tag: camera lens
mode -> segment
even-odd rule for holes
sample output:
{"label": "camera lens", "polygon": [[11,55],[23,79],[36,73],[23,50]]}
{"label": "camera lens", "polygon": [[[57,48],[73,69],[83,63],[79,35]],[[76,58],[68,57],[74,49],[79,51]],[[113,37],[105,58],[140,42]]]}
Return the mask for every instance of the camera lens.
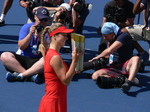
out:
{"label": "camera lens", "polygon": [[35,26],[38,33],[39,33],[45,28],[39,24],[40,25]]}
{"label": "camera lens", "polygon": [[75,6],[74,4],[74,10],[78,12],[83,8],[83,5],[79,3],[78,2]]}
{"label": "camera lens", "polygon": [[63,20],[66,18],[66,12],[62,12],[59,16],[60,19]]}
{"label": "camera lens", "polygon": [[37,6],[36,3],[36,2],[29,0],[28,1],[29,3],[29,7],[31,10]]}

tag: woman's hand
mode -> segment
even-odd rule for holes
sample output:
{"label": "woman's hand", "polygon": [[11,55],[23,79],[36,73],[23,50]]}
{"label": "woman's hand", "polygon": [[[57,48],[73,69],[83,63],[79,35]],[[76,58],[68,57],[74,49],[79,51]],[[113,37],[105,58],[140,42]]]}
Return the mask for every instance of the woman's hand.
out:
{"label": "woman's hand", "polygon": [[76,63],[77,63],[77,62],[84,53],[84,51],[81,51],[79,47],[75,47],[75,48],[72,52],[72,61]]}

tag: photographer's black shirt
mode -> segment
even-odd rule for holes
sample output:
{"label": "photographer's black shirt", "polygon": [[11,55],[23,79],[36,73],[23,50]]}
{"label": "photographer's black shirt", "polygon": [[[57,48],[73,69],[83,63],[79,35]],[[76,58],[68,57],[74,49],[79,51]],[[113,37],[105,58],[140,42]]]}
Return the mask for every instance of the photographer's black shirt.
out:
{"label": "photographer's black shirt", "polygon": [[130,35],[128,33],[124,32],[120,32],[116,37],[114,41],[109,43],[111,44],[109,45],[111,45],[116,41],[120,41],[118,42],[122,43],[122,46],[116,50],[112,53],[113,57],[113,63],[111,64],[116,64],[123,63],[130,59],[131,58],[133,53],[132,46],[132,39]]}
{"label": "photographer's black shirt", "polygon": [[114,19],[118,22],[125,22],[127,18],[134,18],[135,16],[132,11],[133,9],[134,4],[132,2],[128,1],[126,4],[119,8],[116,7],[115,1],[111,1],[107,3],[104,8],[104,17],[109,19],[106,20],[109,22],[113,22],[114,20],[112,19]]}

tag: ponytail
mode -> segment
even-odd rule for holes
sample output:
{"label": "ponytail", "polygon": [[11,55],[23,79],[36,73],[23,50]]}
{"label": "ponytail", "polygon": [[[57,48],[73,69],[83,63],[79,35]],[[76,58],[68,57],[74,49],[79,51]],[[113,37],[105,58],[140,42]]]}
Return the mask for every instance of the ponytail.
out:
{"label": "ponytail", "polygon": [[[61,26],[63,26],[63,24],[61,23],[54,23],[50,26],[45,27],[43,31],[42,30],[41,38],[41,42],[39,46],[39,48],[43,56],[44,57],[46,53],[47,49],[48,50],[50,43],[47,43],[46,39],[47,40],[45,37],[46,33],[48,33],[48,34]],[[51,42],[51,37],[49,37],[49,42]]]}
{"label": "ponytail", "polygon": [[45,27],[41,35],[41,45],[40,43],[39,48],[43,56],[44,57],[47,50],[49,46],[49,45],[46,41],[45,36],[47,32],[48,34],[49,27]]}

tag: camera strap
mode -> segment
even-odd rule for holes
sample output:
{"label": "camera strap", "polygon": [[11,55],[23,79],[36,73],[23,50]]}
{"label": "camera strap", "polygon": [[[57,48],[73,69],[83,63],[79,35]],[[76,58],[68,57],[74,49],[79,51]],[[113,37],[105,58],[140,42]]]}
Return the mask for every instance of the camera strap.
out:
{"label": "camera strap", "polygon": [[38,41],[39,41],[37,37],[37,36],[34,35],[34,41],[33,45],[37,45],[38,47]]}

